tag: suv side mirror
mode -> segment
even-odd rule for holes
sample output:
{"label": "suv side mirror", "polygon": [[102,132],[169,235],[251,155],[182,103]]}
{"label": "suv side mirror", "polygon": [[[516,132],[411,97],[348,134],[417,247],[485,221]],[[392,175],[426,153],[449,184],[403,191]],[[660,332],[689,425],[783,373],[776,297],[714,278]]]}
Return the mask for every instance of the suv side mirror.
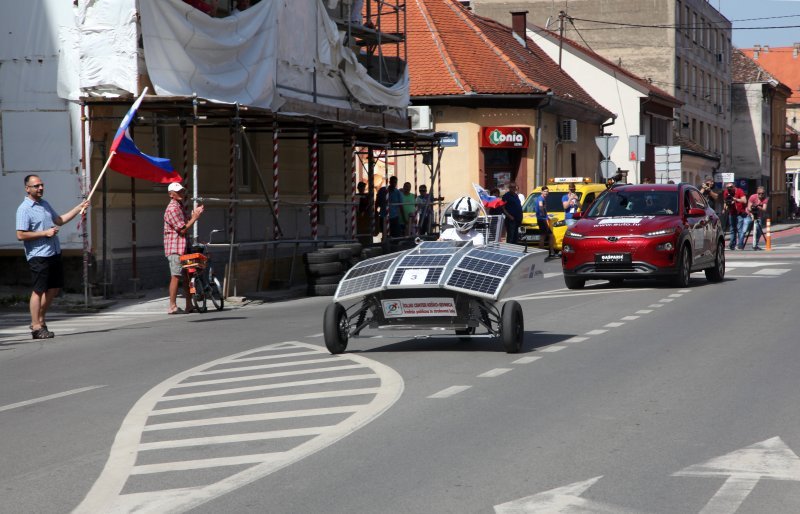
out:
{"label": "suv side mirror", "polygon": [[581,218],[583,215],[584,214],[580,211],[577,211],[572,214],[572,218],[573,220],[577,220]]}

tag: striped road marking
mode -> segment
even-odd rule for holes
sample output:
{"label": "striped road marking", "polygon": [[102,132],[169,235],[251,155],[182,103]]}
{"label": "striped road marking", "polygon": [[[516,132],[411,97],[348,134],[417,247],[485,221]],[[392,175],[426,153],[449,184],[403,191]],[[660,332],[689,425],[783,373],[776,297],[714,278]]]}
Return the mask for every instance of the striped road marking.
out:
{"label": "striped road marking", "polygon": [[[146,393],[129,412],[116,436],[105,468],[83,501],[73,512],[78,514],[103,512],[126,513],[185,512],[288,466],[332,444],[374,420],[399,399],[404,387],[402,378],[391,368],[362,356],[350,354],[332,356],[319,346],[293,341],[265,346],[206,363],[169,378]],[[168,488],[174,481],[182,484],[177,488]],[[209,475],[216,477],[216,482],[208,483]]]}
{"label": "striped road marking", "polygon": [[473,386],[466,385],[461,385],[457,386],[452,386],[431,395],[426,398],[437,399],[447,398],[455,395],[459,393],[467,390]]}

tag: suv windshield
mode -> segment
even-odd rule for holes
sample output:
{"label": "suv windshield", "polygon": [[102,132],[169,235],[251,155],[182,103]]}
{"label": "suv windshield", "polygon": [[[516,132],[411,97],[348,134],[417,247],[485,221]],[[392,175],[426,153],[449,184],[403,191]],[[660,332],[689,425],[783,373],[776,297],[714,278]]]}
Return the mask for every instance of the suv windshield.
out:
{"label": "suv windshield", "polygon": [[676,191],[636,191],[608,190],[595,202],[586,214],[586,217],[619,216],[645,216],[678,215],[678,197]]}
{"label": "suv windshield", "polygon": [[[568,193],[566,192],[549,191],[546,201],[546,208],[548,213],[564,212],[562,197]],[[542,193],[533,193],[523,205],[523,212],[528,213],[535,213],[535,205]],[[582,195],[581,192],[576,192],[579,203]]]}

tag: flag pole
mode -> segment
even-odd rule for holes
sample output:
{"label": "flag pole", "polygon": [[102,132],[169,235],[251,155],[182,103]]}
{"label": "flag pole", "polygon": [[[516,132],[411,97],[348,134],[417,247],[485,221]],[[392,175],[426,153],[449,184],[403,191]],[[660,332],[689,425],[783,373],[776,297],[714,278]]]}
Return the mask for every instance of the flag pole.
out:
{"label": "flag pole", "polygon": [[[117,135],[122,131],[126,130],[139,105],[148,91],[149,87],[144,87],[141,94],[134,102],[122,122]],[[85,200],[90,200],[92,196],[109,166],[113,158],[116,154],[116,145],[112,144],[112,149],[108,158],[105,164],[97,178],[95,183]],[[81,209],[81,215],[85,210],[86,209]]]}

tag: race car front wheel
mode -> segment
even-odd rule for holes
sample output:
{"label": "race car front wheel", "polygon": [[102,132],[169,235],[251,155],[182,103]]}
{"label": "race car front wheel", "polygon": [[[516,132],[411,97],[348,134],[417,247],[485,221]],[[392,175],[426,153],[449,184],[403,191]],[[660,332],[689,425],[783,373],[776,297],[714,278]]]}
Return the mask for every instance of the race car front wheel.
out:
{"label": "race car front wheel", "polygon": [[349,329],[346,310],[340,303],[333,303],[328,305],[324,313],[323,332],[325,343],[327,348],[331,354],[340,354],[344,352],[347,346]]}
{"label": "race car front wheel", "polygon": [[504,348],[507,353],[518,353],[521,349],[524,338],[524,324],[523,313],[520,304],[514,300],[510,300],[503,304],[501,316],[501,331],[500,335]]}

